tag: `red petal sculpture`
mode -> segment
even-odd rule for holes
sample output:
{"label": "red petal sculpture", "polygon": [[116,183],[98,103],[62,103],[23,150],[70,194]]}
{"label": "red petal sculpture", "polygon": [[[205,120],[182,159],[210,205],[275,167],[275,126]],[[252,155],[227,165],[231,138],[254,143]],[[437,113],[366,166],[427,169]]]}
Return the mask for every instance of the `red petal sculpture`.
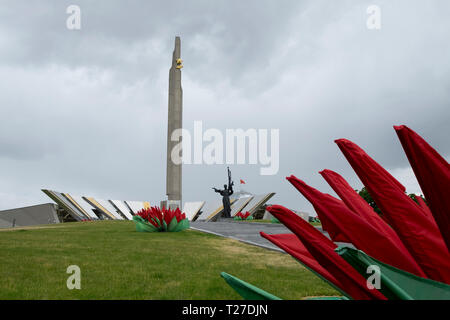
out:
{"label": "red petal sculpture", "polygon": [[[431,211],[428,206],[422,198],[421,196],[416,195],[415,197],[419,205],[423,210],[424,214],[434,223],[435,223],[435,221]],[[436,225],[437,227],[437,224]]]}
{"label": "red petal sculpture", "polygon": [[[389,226],[387,222],[380,217],[373,209],[348,183],[344,178],[337,173],[326,169],[320,172],[320,173],[346,205],[349,208],[356,213],[358,213],[360,217],[366,220],[370,225],[378,230],[388,238],[406,255],[413,258],[395,231]],[[415,273],[418,275],[424,276],[423,273]],[[418,265],[414,260],[414,264],[418,267]]]}
{"label": "red petal sculpture", "polygon": [[343,153],[356,173],[368,190],[372,197],[388,220],[408,250],[429,278],[446,283],[450,283],[450,255],[438,229],[423,213],[423,211],[415,202],[404,193],[404,189],[400,188],[401,184],[368,155],[359,147],[351,141],[344,139],[340,139],[335,141]]}
{"label": "red petal sculpture", "polygon": [[186,218],[185,214],[180,212],[179,207],[175,210],[163,208],[162,210],[158,207],[152,207],[139,210],[137,214],[133,219],[137,225],[143,222],[151,225],[150,228],[146,227],[136,229],[143,230],[147,230],[147,232],[160,231],[180,231],[189,228],[189,222]]}
{"label": "red petal sculpture", "polygon": [[350,210],[345,205],[341,200],[335,198],[328,194],[324,194],[308,185],[294,176],[286,178],[288,181],[311,202],[320,218],[324,216],[335,225],[341,233],[345,235],[355,247],[363,251],[369,255],[381,261],[422,277],[426,277],[424,273],[403,245],[393,241]]}
{"label": "red petal sculpture", "polygon": [[323,177],[349,209],[351,210],[369,223],[375,228],[389,237],[395,239],[394,241],[401,242],[401,241],[392,229],[374,210],[348,183],[344,178],[337,173],[330,170],[326,169],[320,172]]}
{"label": "red petal sculpture", "polygon": [[[316,209],[316,213],[317,213],[322,225],[322,230],[326,231],[334,242],[338,242],[351,243],[351,240],[343,233],[342,232],[340,228],[335,224],[333,219],[329,219],[328,216],[320,212]],[[286,179],[289,180],[289,178]]]}
{"label": "red petal sculpture", "polygon": [[343,290],[342,287],[342,283],[318,263],[316,259],[312,256],[303,244],[295,234],[282,234],[270,235],[260,231],[261,236],[265,238],[273,243],[279,247],[316,273],[323,278],[328,281],[339,290]]}
{"label": "red petal sculpture", "polygon": [[327,238],[319,231],[294,213],[282,206],[276,205],[266,209],[301,239],[300,240],[309,252],[317,261],[324,268],[330,272],[333,276],[339,280],[342,289],[355,299],[378,299],[385,300],[386,298],[377,290],[372,290],[368,289],[365,279],[349,264],[334,251],[336,245]]}
{"label": "red petal sculpture", "polygon": [[450,164],[433,148],[421,137],[411,129],[405,126],[394,126],[401,143],[422,190],[448,249],[450,251],[450,199],[448,192],[450,189]]}
{"label": "red petal sculpture", "polygon": [[242,212],[238,212],[235,216],[235,220],[245,220],[252,219],[252,217],[250,217],[251,213],[247,211],[247,212],[243,214]]}

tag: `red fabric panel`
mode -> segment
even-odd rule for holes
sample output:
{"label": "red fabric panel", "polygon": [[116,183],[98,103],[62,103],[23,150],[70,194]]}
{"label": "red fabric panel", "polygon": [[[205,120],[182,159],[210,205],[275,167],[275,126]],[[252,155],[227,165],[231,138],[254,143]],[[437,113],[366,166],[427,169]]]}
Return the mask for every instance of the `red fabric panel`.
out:
{"label": "red fabric panel", "polygon": [[401,241],[392,229],[374,210],[348,183],[341,175],[331,170],[326,169],[320,172],[320,173],[348,208],[365,220],[378,230],[386,234],[390,237],[393,237]]}
{"label": "red fabric panel", "polygon": [[425,202],[420,195],[416,195],[415,197],[419,205],[422,209],[426,216],[430,218],[433,221],[435,221],[431,211],[428,206]]}
{"label": "red fabric panel", "polygon": [[386,224],[390,225],[390,221],[389,223],[387,216],[386,218],[386,215],[382,214],[380,216],[383,220],[384,222],[385,220]]}
{"label": "red fabric panel", "polygon": [[370,290],[367,286],[366,281],[356,270],[334,251],[335,245],[319,231],[294,213],[282,206],[276,205],[266,209],[295,234],[296,234],[308,251],[317,261],[320,265],[331,273],[341,284],[341,289],[346,292],[354,299],[378,299],[387,300],[378,290]]}
{"label": "red fabric panel", "polygon": [[423,213],[419,206],[400,189],[392,176],[386,175],[386,171],[355,144],[348,140],[342,139],[335,141],[383,213],[387,216],[390,223],[408,250],[429,278],[450,284],[450,256],[438,229]]}
{"label": "red fabric panel", "polygon": [[450,251],[450,198],[448,194],[450,187],[450,164],[432,147],[421,137],[411,129],[405,126],[394,126],[395,129],[413,170],[422,190],[437,224],[448,249]]}
{"label": "red fabric panel", "polygon": [[373,209],[348,183],[344,178],[337,173],[326,169],[320,172],[320,173],[343,201],[349,209],[350,208],[353,212],[358,211],[359,215],[369,223],[373,227],[388,237],[401,251],[408,251],[408,255],[412,258],[409,252],[401,240],[385,219],[376,213]]}
{"label": "red fabric panel", "polygon": [[414,274],[421,277],[427,277],[405,247],[400,242],[395,242],[352,211],[340,200],[316,190],[294,176],[287,178],[290,183],[312,203],[317,213],[327,218],[356,248],[363,251],[367,254],[385,263]]}
{"label": "red fabric panel", "polygon": [[342,288],[342,284],[331,274],[317,262],[317,260],[311,255],[303,244],[295,234],[282,234],[270,235],[260,231],[261,236],[265,238],[273,243],[298,260],[309,268],[313,270],[324,278],[332,283],[337,287]]}
{"label": "red fabric panel", "polygon": [[322,226],[322,230],[326,231],[334,242],[338,242],[351,243],[351,240],[342,233],[338,227],[334,224],[333,220],[328,219],[328,217],[321,212],[317,210],[315,210],[320,220]]}

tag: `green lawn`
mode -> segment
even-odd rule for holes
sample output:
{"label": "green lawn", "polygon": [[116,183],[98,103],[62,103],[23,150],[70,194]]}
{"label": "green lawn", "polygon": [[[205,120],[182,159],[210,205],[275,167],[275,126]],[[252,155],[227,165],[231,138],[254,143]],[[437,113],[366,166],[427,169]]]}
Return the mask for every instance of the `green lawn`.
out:
{"label": "green lawn", "polygon": [[[139,233],[135,231],[134,223],[130,221],[103,221],[71,223],[6,231],[0,231],[0,299],[241,299],[238,295],[230,288],[220,276],[221,270],[229,273],[285,299],[300,299],[307,296],[337,295],[336,291],[288,255],[241,243],[237,241],[191,230],[175,233]],[[81,290],[68,290],[65,284],[70,275],[65,272],[69,265],[78,265],[81,269]]]}

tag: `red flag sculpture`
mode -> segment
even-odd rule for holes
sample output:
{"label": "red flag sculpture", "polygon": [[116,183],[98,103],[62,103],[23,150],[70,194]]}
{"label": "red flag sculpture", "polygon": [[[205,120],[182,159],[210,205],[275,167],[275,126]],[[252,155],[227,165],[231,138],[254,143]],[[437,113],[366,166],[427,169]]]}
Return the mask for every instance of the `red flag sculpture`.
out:
{"label": "red flag sculpture", "polygon": [[320,172],[320,173],[347,206],[349,208],[355,213],[359,213],[360,217],[364,219],[372,226],[389,238],[395,245],[404,251],[408,251],[395,231],[389,226],[387,222],[380,217],[373,209],[348,183],[344,178],[337,173],[326,169]]}
{"label": "red flag sculpture", "polygon": [[340,139],[335,141],[360,179],[366,187],[374,200],[383,213],[388,219],[391,225],[399,236],[406,247],[428,277],[434,280],[443,282],[450,283],[450,255],[439,231],[435,225],[424,215],[422,209],[409,197],[404,193],[404,189],[399,187],[400,183],[394,178],[359,147],[351,141],[344,139]]}
{"label": "red flag sculpture", "polygon": [[343,287],[342,283],[337,279],[329,272],[318,263],[316,259],[312,256],[303,244],[295,234],[282,234],[270,235],[260,231],[261,236],[265,238],[273,243],[282,249],[300,262],[315,273],[320,277],[331,284],[333,287],[347,295],[347,293],[342,289]]}
{"label": "red flag sculpture", "polygon": [[350,209],[356,214],[369,223],[375,228],[396,242],[401,242],[401,241],[392,229],[374,210],[348,183],[344,178],[337,173],[330,170],[326,169],[320,172],[319,172],[336,193],[349,209]]}
{"label": "red flag sculpture", "polygon": [[322,226],[322,230],[327,232],[332,240],[335,242],[338,242],[351,243],[351,241],[340,229],[335,223],[333,219],[329,219],[328,216],[323,214],[316,209],[316,213],[317,213],[320,220]]}
{"label": "red flag sculpture", "polygon": [[336,245],[327,238],[319,231],[314,227],[291,211],[279,205],[274,205],[266,209],[279,220],[297,236],[312,256],[316,259],[318,263],[335,277],[341,283],[341,289],[348,293],[354,299],[378,299],[385,300],[386,298],[376,289],[369,289],[365,279],[349,264],[334,251]]}
{"label": "red flag sculpture", "polygon": [[[431,211],[428,206],[422,198],[421,196],[415,195],[415,198],[419,205],[423,210],[424,214],[434,223],[435,223],[435,221]],[[437,224],[436,225],[437,227]]]}
{"label": "red flag sculpture", "polygon": [[448,249],[450,251],[450,198],[448,194],[450,187],[450,165],[444,158],[421,137],[411,129],[405,126],[394,126],[395,129],[412,168],[426,199]]}
{"label": "red flag sculpture", "polygon": [[294,176],[291,176],[286,179],[311,202],[322,222],[322,217],[326,217],[355,247],[365,252],[371,256],[381,261],[422,277],[426,277],[424,273],[416,262],[404,246],[393,241],[350,210],[345,205],[341,200],[335,198],[328,194],[324,194],[308,185]]}
{"label": "red flag sculpture", "polygon": [[[445,283],[450,284],[450,256],[448,249],[450,223],[449,218],[450,198],[445,194],[450,188],[450,165],[431,147],[422,138],[405,126],[395,127],[430,207],[421,197],[417,197],[417,203],[405,194],[405,187],[354,143],[345,139],[335,140],[339,147],[383,213],[383,221],[374,211],[351,187],[341,176],[329,170],[325,170],[320,173],[337,193],[342,201],[312,188],[292,175],[288,179],[313,205],[334,240],[344,238],[377,259],[385,261],[384,265],[394,271],[395,278],[389,278],[390,284],[400,292],[417,292],[421,290],[431,290],[429,295],[423,294],[418,296],[434,297],[443,290],[449,290]],[[315,228],[292,212],[281,206],[271,206],[266,209],[295,234],[269,235],[261,232],[261,235],[284,250],[345,294],[355,299],[387,299],[380,291],[369,289],[364,278],[364,270],[359,269],[360,274],[352,266],[359,268],[364,260],[355,260],[351,265],[335,252],[336,245]],[[432,289],[422,285],[432,280],[420,279],[426,277],[438,281]],[[397,275],[404,275],[398,279]]]}

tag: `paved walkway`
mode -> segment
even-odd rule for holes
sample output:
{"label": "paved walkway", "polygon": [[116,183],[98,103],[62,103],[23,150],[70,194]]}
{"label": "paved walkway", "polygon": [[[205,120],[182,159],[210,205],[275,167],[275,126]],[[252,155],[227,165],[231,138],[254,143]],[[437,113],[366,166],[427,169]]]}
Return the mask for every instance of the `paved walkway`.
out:
{"label": "paved walkway", "polygon": [[230,221],[206,222],[191,222],[191,229],[202,231],[237,240],[269,249],[283,252],[285,252],[264,238],[258,233],[261,231],[270,234],[293,233],[282,224],[247,222],[236,222],[232,220]]}

